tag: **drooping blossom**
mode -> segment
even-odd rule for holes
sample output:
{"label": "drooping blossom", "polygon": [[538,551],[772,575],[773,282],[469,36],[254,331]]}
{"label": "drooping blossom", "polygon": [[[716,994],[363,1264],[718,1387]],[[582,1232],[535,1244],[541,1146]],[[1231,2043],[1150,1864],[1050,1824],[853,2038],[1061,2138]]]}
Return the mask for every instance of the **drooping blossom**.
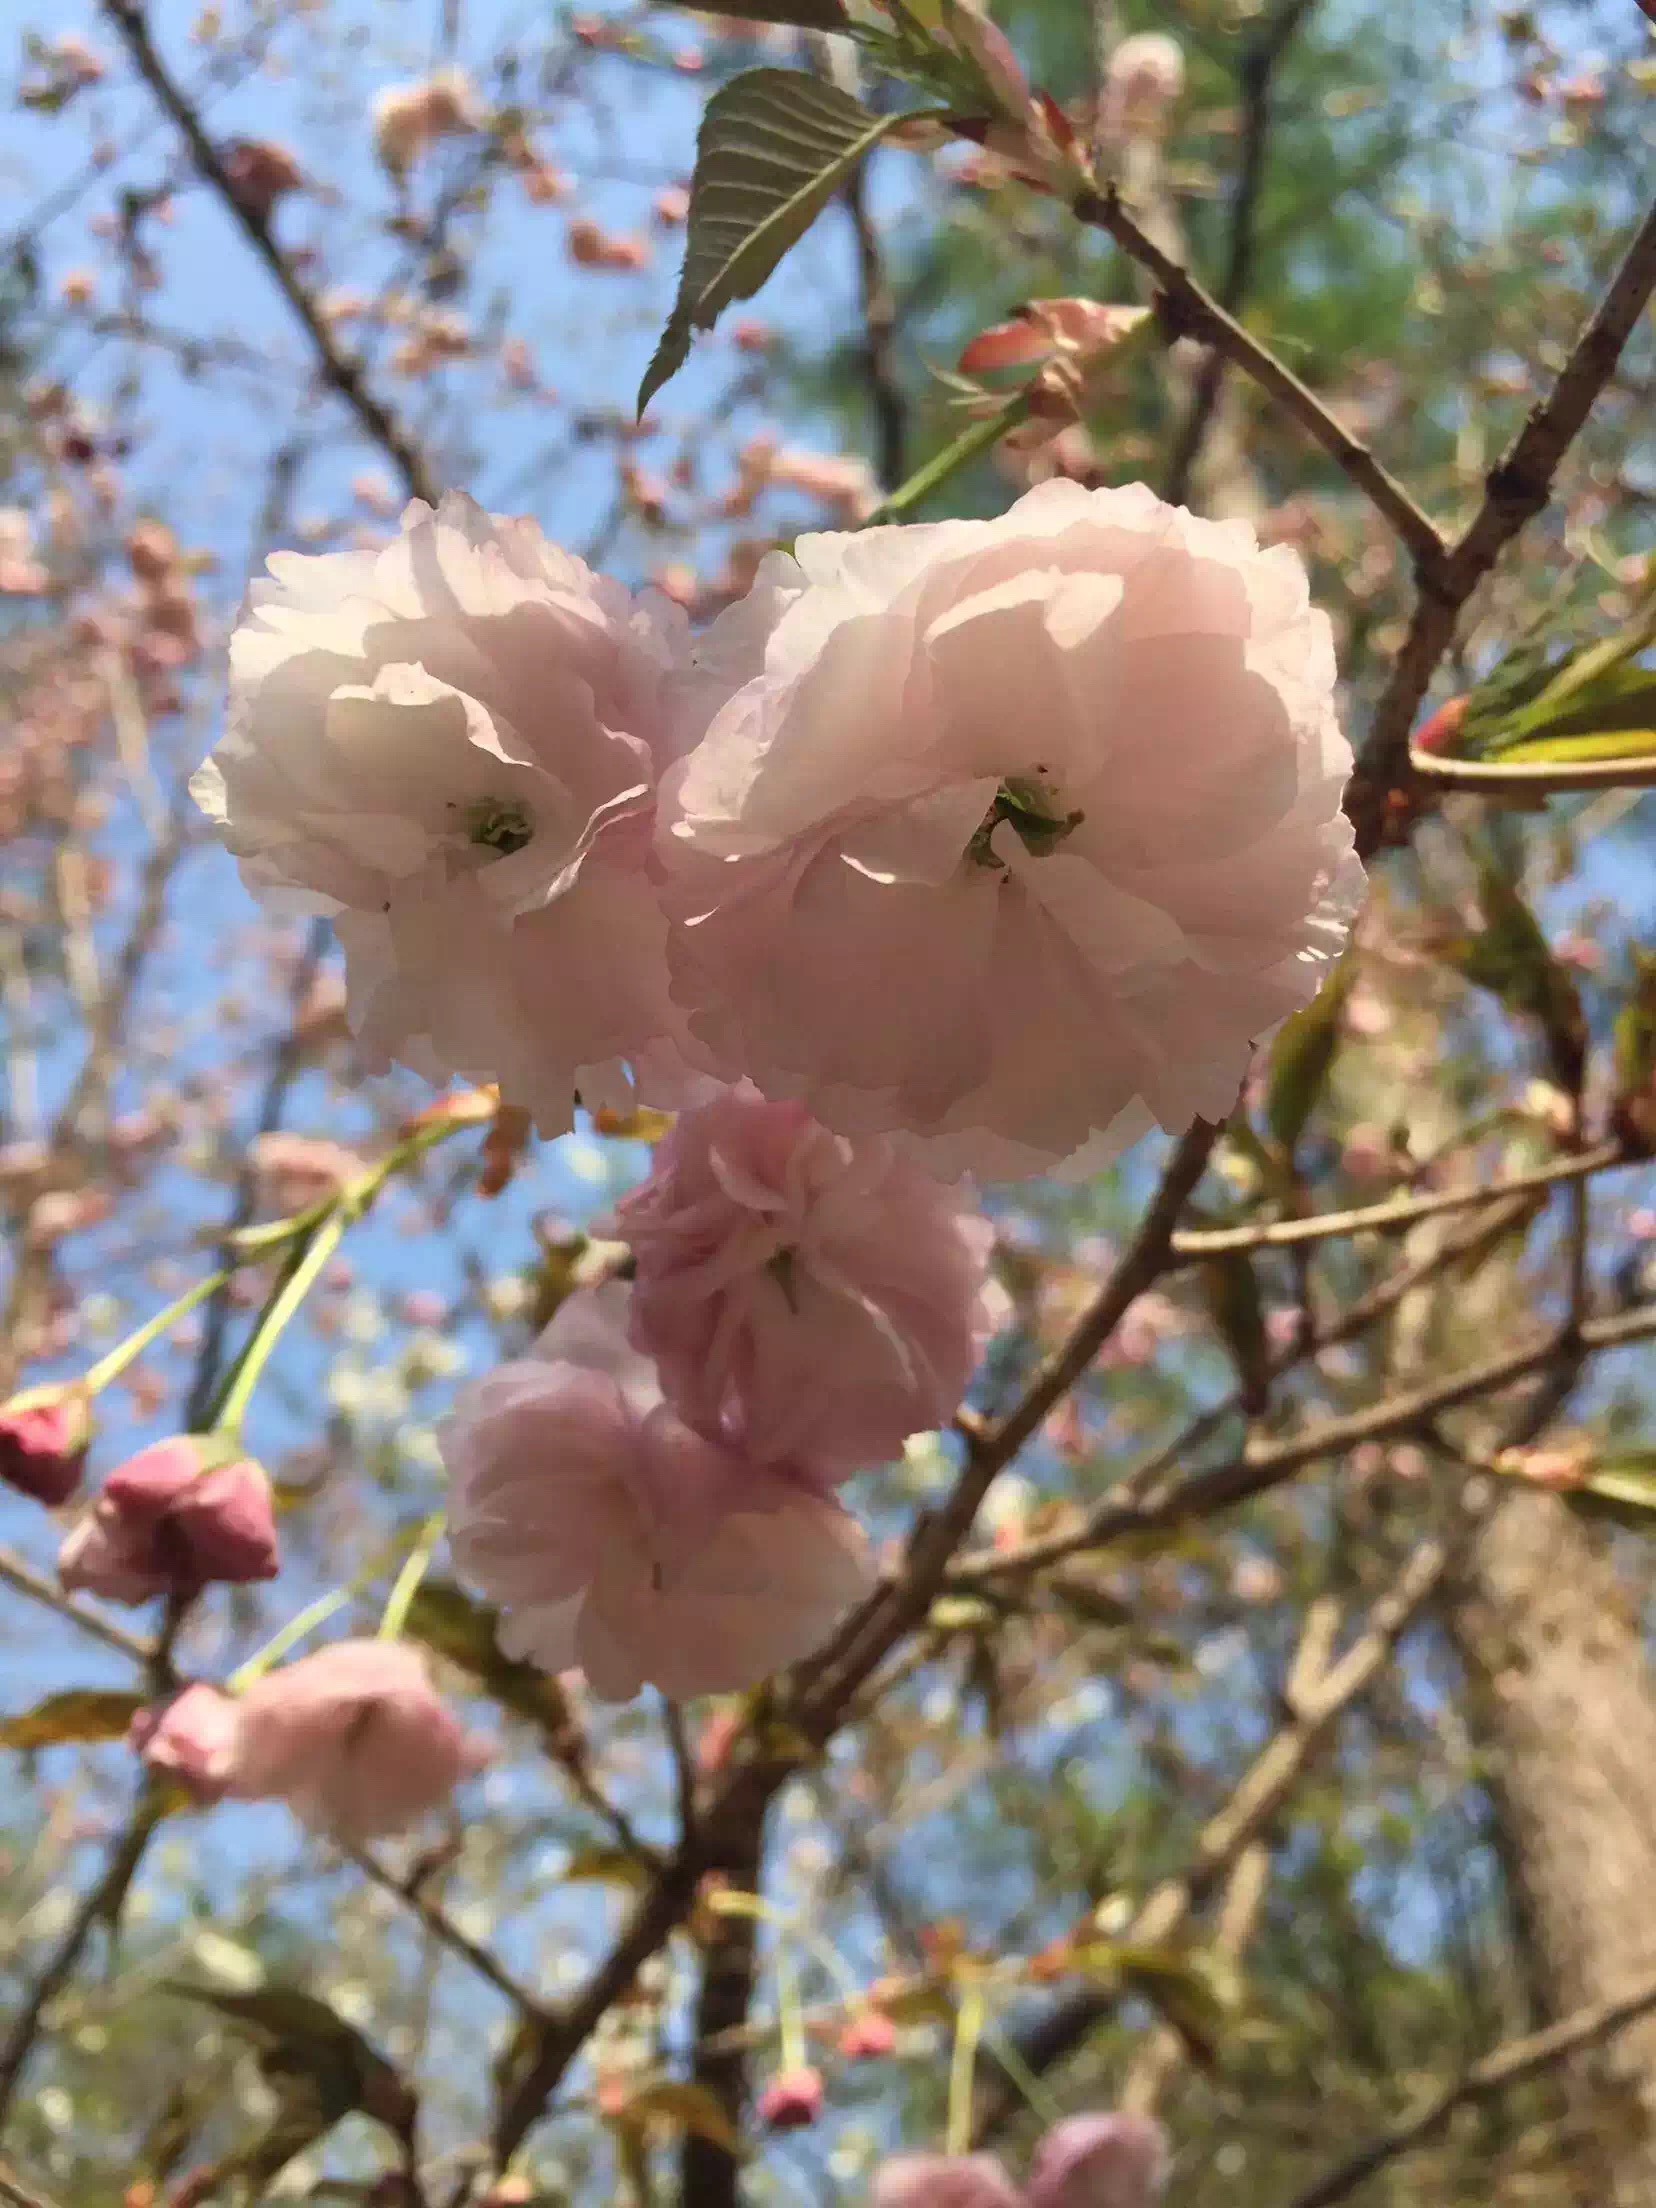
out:
{"label": "drooping blossom", "polygon": [[1098,491],[1051,480],[996,519],[804,537],[763,564],[751,594],[712,624],[696,654],[706,733],[666,781],[660,837],[673,877],[675,987],[705,1048],[845,1133],[909,1130],[943,1172],[1025,1173],[1071,1156],[1091,1170],[1156,1121],[1171,1131],[1230,1111],[1254,1040],[1313,994],[1343,944],[1363,880],[1339,803],[1352,756],[1336,722],[1330,626],[1309,604],[1303,566],[1286,547],[1262,551],[1245,523],[1201,520],[1136,486]]}
{"label": "drooping blossom", "polygon": [[1078,2115],[1064,2119],[1050,2129],[1036,2148],[1027,2188],[1027,2208],[1154,2208],[1167,2178],[1168,2152],[1165,2134],[1154,2120],[1140,2115],[1110,2112]]}
{"label": "drooping blossom", "polygon": [[883,1137],[837,1137],[794,1102],[773,1103],[743,1084],[716,1092],[684,1113],[655,1151],[652,1171],[599,1230],[629,1244],[636,1266],[629,1321],[632,1343],[655,1358],[673,1406],[695,1427],[767,1461],[798,1461],[847,1471],[897,1455],[907,1435],[939,1425],[956,1410],[993,1322],[985,1271],[992,1233],[986,1220]]}
{"label": "drooping blossom", "polygon": [[240,1708],[235,1700],[209,1684],[197,1682],[186,1687],[165,1702],[136,1712],[129,1729],[128,1742],[150,1770],[175,1780],[200,1804],[211,1804],[222,1798],[233,1774]]}
{"label": "drooping blossom", "polygon": [[757,2114],[762,2127],[772,2131],[807,2127],[820,2117],[824,2104],[824,2088],[821,2074],[813,2067],[806,2066],[778,2073],[764,2084],[757,2098]]}
{"label": "drooping blossom", "polygon": [[31,1391],[0,1407],[0,1481],[50,1507],[64,1504],[79,1486],[91,1433],[90,1413],[83,1397],[72,1392]]}
{"label": "drooping blossom", "polygon": [[406,1829],[444,1801],[489,1758],[489,1746],[469,1733],[432,1687],[425,1658],[406,1641],[350,1639],[320,1649],[255,1680],[240,1697],[226,1792],[240,1799],[281,1798],[311,1828],[354,1843]]}
{"label": "drooping blossom", "polygon": [[428,1073],[496,1081],[550,1133],[568,1127],[576,1089],[591,1103],[630,1101],[623,1063],[647,1059],[672,1026],[664,968],[665,924],[651,886],[650,815],[672,677],[686,633],[679,610],[632,594],[548,544],[530,521],[493,519],[459,496],[435,510],[412,503],[397,538],[377,551],[274,556],[232,640],[229,729],[191,788],[237,858],[250,888],[281,907],[331,914],[345,950],[352,1022],[369,1054]]}
{"label": "drooping blossom", "polygon": [[996,2158],[986,2154],[964,2156],[917,2153],[890,2158],[875,2172],[869,2208],[1022,2208],[1020,2194]]}
{"label": "drooping blossom", "polygon": [[193,1595],[210,1583],[249,1583],[275,1577],[279,1556],[269,1479],[255,1462],[229,1454],[212,1438],[180,1434],[142,1450],[108,1474],[90,1511],[70,1530],[59,1551],[58,1568],[62,1585],[133,1605],[163,1594]]}
{"label": "drooping blossom", "polygon": [[743,1689],[819,1644],[840,1614],[868,1585],[867,1545],[856,1523],[800,1473],[756,1463],[693,1432],[665,1402],[654,1367],[626,1344],[625,1287],[615,1283],[569,1297],[529,1357],[505,1364],[463,1391],[438,1435],[451,1480],[450,1541],[461,1573],[505,1611],[499,1638],[505,1652],[554,1672],[579,1665],[600,1697],[625,1700],[648,1681],[673,1698]]}

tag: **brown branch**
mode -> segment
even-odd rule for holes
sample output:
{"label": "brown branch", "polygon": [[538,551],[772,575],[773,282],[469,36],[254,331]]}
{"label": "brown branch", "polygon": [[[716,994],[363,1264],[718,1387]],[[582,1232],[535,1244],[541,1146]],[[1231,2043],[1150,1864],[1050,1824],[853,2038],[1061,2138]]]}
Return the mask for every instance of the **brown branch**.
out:
{"label": "brown branch", "polygon": [[1413,2148],[1442,2128],[1458,2108],[1493,2096],[1609,2038],[1656,2010],[1656,1981],[1649,1981],[1624,1996],[1581,2009],[1551,2026],[1501,2046],[1468,2068],[1456,2082],[1421,2100],[1409,2114],[1294,2197],[1288,2208],[1330,2208],[1393,2159]]}
{"label": "brown branch", "polygon": [[1591,1322],[1563,1340],[1555,1334],[1427,1385],[1392,1396],[1364,1411],[1319,1422],[1287,1441],[1244,1449],[1230,1460],[1184,1479],[1169,1479],[1133,1500],[1104,1499],[1079,1528],[963,1558],[952,1577],[961,1582],[977,1583],[1030,1570],[1126,1537],[1206,1518],[1252,1500],[1321,1458],[1344,1454],[1362,1443],[1420,1431],[1441,1413],[1495,1393],[1553,1366],[1572,1367],[1578,1356],[1656,1337],[1656,1305],[1645,1305],[1613,1319]]}
{"label": "brown branch", "polygon": [[146,1667],[155,1660],[158,1645],[139,1637],[96,1608],[68,1594],[7,1547],[0,1547],[0,1581],[53,1611],[96,1639]]}
{"label": "brown branch", "polygon": [[0,2164],[0,2201],[7,2208],[55,2208],[53,2204],[44,2196],[25,2187],[7,2166]]}
{"label": "brown branch", "polygon": [[164,1811],[156,1790],[147,1779],[125,1825],[112,1847],[102,1874],[83,1897],[35,1981],[0,2050],[0,2135],[4,2128],[22,2074],[37,2039],[47,2007],[70,1978],[97,1923],[117,1911]]}
{"label": "brown branch", "polygon": [[[747,2049],[734,2036],[747,2024],[757,1965],[757,1923],[745,1914],[716,1918],[704,1947],[694,2025],[696,2043],[691,2079],[711,2095],[734,2131],[740,2134],[748,2085]],[[698,2208],[738,2208],[742,2187],[741,2160],[716,2140],[687,2129],[679,2158],[679,2199]],[[714,1867],[739,1892],[756,1892],[762,1883],[763,1825],[759,1820],[737,1837],[740,1844]]]}
{"label": "brown branch", "polygon": [[[1240,310],[1248,291],[1255,256],[1257,216],[1272,122],[1272,83],[1277,66],[1309,12],[1315,0],[1283,0],[1244,49],[1239,68],[1242,96],[1242,135],[1235,185],[1230,204],[1227,260],[1216,294],[1218,305],[1232,315]],[[1187,412],[1176,439],[1162,488],[1164,497],[1178,504],[1185,501],[1218,404],[1227,356],[1216,344],[1209,345],[1200,364]]]}
{"label": "brown branch", "polygon": [[1384,518],[1411,555],[1421,577],[1436,577],[1448,553],[1437,527],[1367,447],[1337,420],[1313,391],[1152,240],[1129,211],[1116,185],[1108,183],[1078,194],[1071,207],[1078,219],[1109,234],[1129,257],[1148,270],[1156,285],[1161,319],[1172,335],[1199,337],[1239,369],[1300,424]]}
{"label": "brown branch", "polygon": [[184,138],[199,176],[212,188],[272,276],[308,336],[323,379],[349,406],[366,434],[384,451],[410,495],[435,504],[440,490],[423,454],[391,409],[370,388],[362,363],[343,352],[314,300],[271,231],[269,222],[239,194],[194,105],[164,62],[151,37],[141,0],[103,0],[103,13],[119,35],[140,75]]}
{"label": "brown branch", "polygon": [[1421,1220],[1502,1201],[1525,1193],[1540,1193],[1561,1184],[1576,1182],[1606,1170],[1636,1162],[1618,1143],[1609,1142],[1579,1156],[1500,1181],[1416,1197],[1405,1196],[1348,1211],[1249,1226],[1181,1232],[1172,1239],[1175,1257],[1200,1257],[1259,1248],[1292,1246],[1409,1226]]}
{"label": "brown branch", "polygon": [[540,2003],[511,1976],[489,1951],[470,1939],[439,1904],[430,1898],[421,1887],[405,1882],[368,1851],[340,1842],[341,1851],[366,1877],[414,1913],[427,1930],[511,2002],[522,2017],[532,2022],[546,2014]]}
{"label": "brown branch", "polygon": [[1441,563],[1420,566],[1420,593],[1391,677],[1379,701],[1348,797],[1348,809],[1364,844],[1378,843],[1391,790],[1406,782],[1409,768],[1409,733],[1437,666],[1452,642],[1463,608],[1510,541],[1547,505],[1558,467],[1613,373],[1622,350],[1656,287],[1656,206],[1652,204],[1601,301],[1583,329],[1550,392],[1534,408],[1503,458],[1488,475],[1481,509]]}

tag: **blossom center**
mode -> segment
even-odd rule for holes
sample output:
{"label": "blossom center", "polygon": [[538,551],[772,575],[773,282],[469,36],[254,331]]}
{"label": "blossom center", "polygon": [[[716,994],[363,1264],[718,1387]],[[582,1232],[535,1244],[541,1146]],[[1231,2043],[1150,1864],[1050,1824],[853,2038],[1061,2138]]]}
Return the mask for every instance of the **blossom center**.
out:
{"label": "blossom center", "polygon": [[484,796],[465,806],[463,817],[464,832],[469,843],[502,856],[510,855],[524,848],[531,841],[534,831],[533,815],[521,800]]}
{"label": "blossom center", "polygon": [[1050,854],[1084,821],[1082,809],[1064,810],[1059,796],[1038,766],[1031,774],[1003,779],[986,814],[969,841],[966,856],[971,863],[994,869],[1004,869],[1004,863],[993,849],[993,835],[1002,822],[1008,823],[1031,856],[1039,858]]}

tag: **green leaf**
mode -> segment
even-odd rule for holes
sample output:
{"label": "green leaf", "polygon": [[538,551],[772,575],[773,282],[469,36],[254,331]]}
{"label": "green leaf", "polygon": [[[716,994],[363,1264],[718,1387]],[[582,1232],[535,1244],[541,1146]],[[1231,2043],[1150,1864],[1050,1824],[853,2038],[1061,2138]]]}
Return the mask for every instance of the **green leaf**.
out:
{"label": "green leaf", "polygon": [[1327,1083],[1339,1041],[1342,1013],[1355,977],[1355,965],[1343,958],[1312,1002],[1286,1020],[1273,1041],[1268,1066],[1265,1114],[1268,1131],[1285,1152],[1292,1153]]}
{"label": "green leaf", "polygon": [[737,2159],[746,2159],[746,2146],[711,2090],[691,2082],[666,2080],[645,2086],[631,2096],[616,2113],[615,2122],[638,2129],[656,2120],[666,2121],[676,2129],[704,2139]]}
{"label": "green leaf", "polygon": [[214,2009],[244,2031],[258,2047],[261,2070],[280,2092],[313,2110],[324,2128],[350,2112],[360,2110],[382,2123],[399,2138],[406,2138],[413,2119],[414,2097],[400,2073],[362,2034],[322,2000],[297,1988],[273,1986],[246,1992],[225,1991],[182,1981],[168,1981],[166,1990]]}
{"label": "green leaf", "polygon": [[1552,953],[1541,928],[1518,890],[1498,867],[1486,861],[1479,868],[1479,897],[1485,921],[1482,933],[1446,947],[1445,957],[1472,983],[1498,997],[1512,1011],[1536,1020],[1547,1040],[1554,1076],[1570,1095],[1579,1095],[1587,1041],[1587,1026],[1576,984]]}
{"label": "green leaf", "polygon": [[1204,1296],[1214,1324],[1236,1366],[1244,1410],[1254,1415],[1264,1410],[1268,1401],[1270,1350],[1262,1302],[1255,1270],[1247,1252],[1235,1251],[1207,1259],[1202,1266]]}
{"label": "green leaf", "polygon": [[0,1722],[0,1746],[31,1750],[58,1744],[103,1742],[124,1737],[134,1713],[143,1706],[145,1697],[127,1690],[65,1690],[48,1696],[29,1711]]}
{"label": "green leaf", "polygon": [[684,363],[694,331],[710,328],[724,307],[757,291],[869,149],[907,117],[896,113],[877,117],[835,84],[795,71],[764,67],[735,76],[709,100],[698,137],[684,265],[675,305],[639,389],[638,412]]}

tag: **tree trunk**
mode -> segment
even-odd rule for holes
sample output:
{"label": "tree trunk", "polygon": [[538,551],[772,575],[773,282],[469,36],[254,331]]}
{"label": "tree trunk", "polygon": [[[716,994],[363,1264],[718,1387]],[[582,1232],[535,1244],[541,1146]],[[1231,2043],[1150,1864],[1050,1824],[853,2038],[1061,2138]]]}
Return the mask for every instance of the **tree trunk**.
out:
{"label": "tree trunk", "polygon": [[[1656,1699],[1636,1620],[1598,1540],[1559,1499],[1534,1492],[1511,1495],[1481,1525],[1457,1591],[1452,1623],[1466,1664],[1479,1734],[1532,1982],[1549,2019],[1609,1997],[1656,1973]],[[1571,2075],[1571,2108],[1580,2137],[1571,2170],[1581,2208],[1656,2208],[1656,2018],[1626,2031]]]}

